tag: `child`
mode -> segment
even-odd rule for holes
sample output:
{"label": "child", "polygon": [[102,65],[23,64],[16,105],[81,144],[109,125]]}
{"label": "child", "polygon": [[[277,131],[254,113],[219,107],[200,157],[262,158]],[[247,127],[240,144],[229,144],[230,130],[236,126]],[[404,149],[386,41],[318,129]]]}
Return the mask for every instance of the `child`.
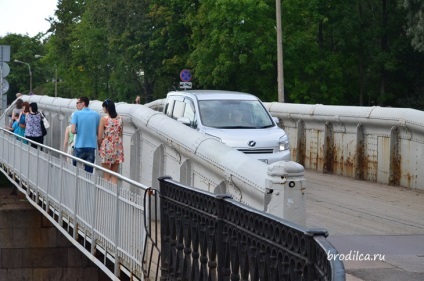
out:
{"label": "child", "polygon": [[7,127],[7,129],[15,133],[16,133],[16,130],[19,126],[19,115],[20,115],[19,113],[15,113],[13,120],[14,120],[12,125],[11,127]]}
{"label": "child", "polygon": [[[76,135],[72,133],[72,129],[71,131],[72,126],[70,123],[66,128],[65,132],[64,141],[63,148],[64,146],[64,152],[74,156],[74,144],[76,139]],[[72,160],[71,158],[67,158],[68,163],[72,164]],[[72,120],[72,117],[74,113],[72,113],[70,121]]]}

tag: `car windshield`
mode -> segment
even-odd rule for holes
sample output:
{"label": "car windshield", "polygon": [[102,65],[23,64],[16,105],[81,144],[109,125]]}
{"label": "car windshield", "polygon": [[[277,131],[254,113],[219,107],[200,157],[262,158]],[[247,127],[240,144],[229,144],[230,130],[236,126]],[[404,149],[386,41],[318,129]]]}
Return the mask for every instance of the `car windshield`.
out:
{"label": "car windshield", "polygon": [[260,101],[256,100],[201,100],[199,104],[200,117],[203,125],[209,127],[230,129],[233,128],[265,128],[275,126],[270,116]]}

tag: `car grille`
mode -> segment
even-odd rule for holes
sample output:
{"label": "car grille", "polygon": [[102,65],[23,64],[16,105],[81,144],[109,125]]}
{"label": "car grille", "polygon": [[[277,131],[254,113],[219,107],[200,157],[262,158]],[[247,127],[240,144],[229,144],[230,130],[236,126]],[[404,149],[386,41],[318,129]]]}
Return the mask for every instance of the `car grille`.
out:
{"label": "car grille", "polygon": [[237,149],[240,151],[246,154],[271,154],[273,153],[273,149],[263,148],[265,149]]}

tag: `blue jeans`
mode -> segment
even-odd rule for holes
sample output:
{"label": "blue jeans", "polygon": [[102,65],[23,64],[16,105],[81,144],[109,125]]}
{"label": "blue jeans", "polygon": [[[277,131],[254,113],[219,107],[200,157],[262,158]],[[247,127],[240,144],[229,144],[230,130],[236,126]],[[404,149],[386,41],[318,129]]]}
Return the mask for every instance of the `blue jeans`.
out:
{"label": "blue jeans", "polygon": [[[93,148],[74,148],[74,156],[84,160],[88,162],[94,163],[95,161],[95,149]],[[86,171],[90,173],[93,173],[93,167],[86,165],[84,165],[85,172]],[[76,166],[76,160],[73,160],[73,165]]]}

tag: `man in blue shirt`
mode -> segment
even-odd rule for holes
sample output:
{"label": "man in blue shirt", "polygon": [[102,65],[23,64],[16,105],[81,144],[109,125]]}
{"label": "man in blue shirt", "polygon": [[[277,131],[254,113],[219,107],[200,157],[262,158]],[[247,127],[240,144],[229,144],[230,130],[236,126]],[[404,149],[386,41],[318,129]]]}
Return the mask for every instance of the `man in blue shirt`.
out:
{"label": "man in blue shirt", "polygon": [[[76,134],[76,140],[74,144],[74,156],[80,158],[89,162],[94,163],[95,161],[95,150],[97,147],[97,132],[99,124],[100,118],[100,114],[97,112],[89,108],[89,99],[86,97],[80,97],[77,102],[77,108],[81,108],[81,110],[74,112],[71,121],[71,129],[72,133]],[[92,173],[94,168],[84,164],[85,171]],[[76,161],[75,160],[73,164],[76,165]]]}

